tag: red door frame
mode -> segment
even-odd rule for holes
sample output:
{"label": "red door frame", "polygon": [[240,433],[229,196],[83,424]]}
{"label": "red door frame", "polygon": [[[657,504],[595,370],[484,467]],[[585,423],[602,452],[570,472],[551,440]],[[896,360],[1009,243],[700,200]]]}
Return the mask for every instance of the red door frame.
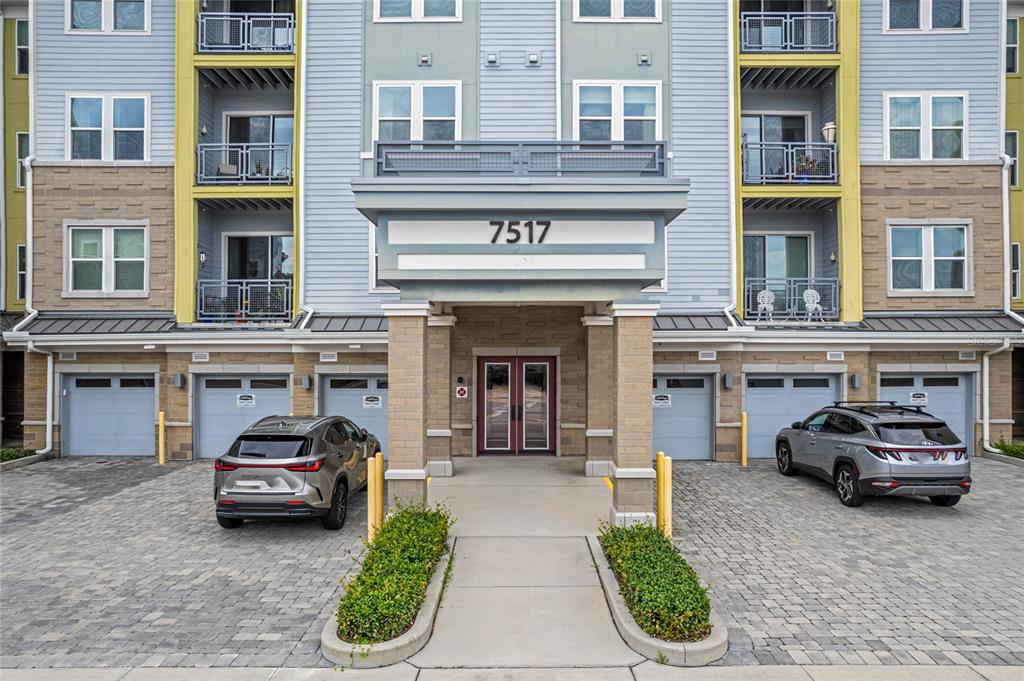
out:
{"label": "red door frame", "polygon": [[[557,358],[549,356],[501,356],[497,357],[478,357],[477,368],[476,412],[477,416],[477,453],[481,455],[504,454],[518,455],[527,454],[540,454],[544,455],[556,453],[557,367]],[[510,365],[510,428],[509,449],[498,450],[485,448],[485,404],[486,364],[504,364]],[[548,449],[525,449],[524,445],[525,435],[524,431],[525,423],[522,416],[523,406],[524,368],[526,364],[546,364],[548,368]]]}

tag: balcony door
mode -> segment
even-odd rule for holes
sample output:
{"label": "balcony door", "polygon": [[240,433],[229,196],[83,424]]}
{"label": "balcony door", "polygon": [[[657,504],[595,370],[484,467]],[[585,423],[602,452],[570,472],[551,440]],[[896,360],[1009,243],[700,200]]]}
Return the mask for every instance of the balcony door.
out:
{"label": "balcony door", "polygon": [[229,235],[225,235],[225,247],[224,278],[232,280],[279,280],[290,281],[294,273],[294,240],[291,234],[251,235]]}
{"label": "balcony door", "polygon": [[554,454],[556,447],[555,412],[556,402],[555,373],[556,361],[555,357],[480,357],[478,361],[477,424],[479,454]]}
{"label": "balcony door", "polygon": [[806,235],[767,234],[765,235],[744,235],[743,240],[743,264],[745,287],[748,292],[748,297],[755,301],[757,294],[762,290],[767,289],[775,293],[775,312],[786,310],[787,294],[791,288],[787,283],[795,279],[806,279],[812,276],[810,236]]}
{"label": "balcony door", "polygon": [[246,163],[245,174],[251,176],[276,176],[288,172],[291,166],[294,129],[294,117],[291,113],[283,114],[227,115],[227,144],[250,144],[248,163]]}
{"label": "balcony door", "polygon": [[784,172],[785,166],[785,152],[780,146],[767,146],[777,143],[803,143],[808,140],[809,114],[743,113],[741,119],[741,128],[742,142],[745,147],[743,158],[745,178],[756,178]]}

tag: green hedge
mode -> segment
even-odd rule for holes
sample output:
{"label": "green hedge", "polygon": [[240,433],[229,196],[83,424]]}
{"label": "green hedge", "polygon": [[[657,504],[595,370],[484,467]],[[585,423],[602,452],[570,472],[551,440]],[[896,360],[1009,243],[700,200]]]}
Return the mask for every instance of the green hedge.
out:
{"label": "green hedge", "polygon": [[995,443],[995,447],[1001,451],[1005,455],[1016,458],[1024,459],[1024,443],[1020,442],[1009,442],[1001,440]]}
{"label": "green hedge", "polygon": [[448,533],[453,520],[448,510],[442,507],[413,506],[400,508],[387,518],[373,542],[369,545],[360,573],[347,584],[337,611],[338,636],[349,643],[368,644],[396,638],[411,627],[423,602],[427,587],[439,560],[448,550]]}
{"label": "green hedge", "polygon": [[22,458],[35,454],[36,452],[32,450],[13,448],[2,448],[0,451],[0,462],[7,462]]}
{"label": "green hedge", "polygon": [[635,525],[627,528],[605,525],[601,527],[599,540],[613,572],[618,580],[620,591],[636,622],[646,633],[657,639],[677,642],[702,640],[711,633],[709,598],[696,573],[674,546],[658,529],[650,525]]}

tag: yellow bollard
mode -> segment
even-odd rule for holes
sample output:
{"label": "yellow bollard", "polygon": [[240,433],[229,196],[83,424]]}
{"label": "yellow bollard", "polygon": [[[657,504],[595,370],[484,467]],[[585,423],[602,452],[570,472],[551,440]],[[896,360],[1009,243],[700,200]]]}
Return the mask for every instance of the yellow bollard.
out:
{"label": "yellow bollard", "polygon": [[386,494],[386,488],[384,478],[384,473],[385,469],[383,456],[381,452],[377,452],[375,456],[377,477],[377,490],[376,527],[379,529],[383,525]]}
{"label": "yellow bollard", "polygon": [[748,457],[747,450],[747,413],[742,410],[740,417],[740,436],[741,440],[740,445],[741,467],[747,467],[747,461]]}
{"label": "yellow bollard", "polygon": [[378,486],[376,467],[377,462],[375,458],[369,458],[367,461],[367,535],[369,543],[374,541],[376,530],[376,517]]}
{"label": "yellow bollard", "polygon": [[671,484],[672,470],[672,461],[671,457],[666,456],[663,463],[663,475],[665,479],[664,486],[665,488],[663,506],[663,522],[662,529],[666,538],[672,540],[672,488]]}
{"label": "yellow bollard", "polygon": [[663,467],[665,456],[664,451],[658,451],[656,458],[656,525],[659,529],[663,528],[664,498],[664,471]]}
{"label": "yellow bollard", "polygon": [[166,460],[166,420],[164,411],[160,411],[158,415],[158,462],[160,465],[164,465]]}

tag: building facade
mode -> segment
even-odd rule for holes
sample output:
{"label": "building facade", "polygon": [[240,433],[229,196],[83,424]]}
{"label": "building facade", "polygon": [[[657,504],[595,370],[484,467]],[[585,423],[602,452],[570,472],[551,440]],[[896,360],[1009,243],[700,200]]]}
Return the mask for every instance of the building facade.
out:
{"label": "building facade", "polygon": [[1004,2],[869,0],[671,2],[664,0],[70,0],[30,3],[31,157],[25,168],[30,212],[26,316],[5,338],[14,348],[32,346],[25,363],[25,444],[75,454],[154,454],[161,411],[171,458],[217,457],[240,429],[265,414],[341,413],[383,437],[391,499],[421,500],[430,475],[452,475],[462,456],[538,454],[585,457],[585,472],[614,479],[612,520],[626,522],[650,517],[654,451],[685,459],[739,460],[743,412],[749,457],[773,457],[776,430],[835,400],[889,400],[923,405],[947,421],[975,451],[1011,434],[1011,355],[1023,323],[1009,308],[1014,284],[1006,208],[1012,172],[1003,157],[1007,15]]}

